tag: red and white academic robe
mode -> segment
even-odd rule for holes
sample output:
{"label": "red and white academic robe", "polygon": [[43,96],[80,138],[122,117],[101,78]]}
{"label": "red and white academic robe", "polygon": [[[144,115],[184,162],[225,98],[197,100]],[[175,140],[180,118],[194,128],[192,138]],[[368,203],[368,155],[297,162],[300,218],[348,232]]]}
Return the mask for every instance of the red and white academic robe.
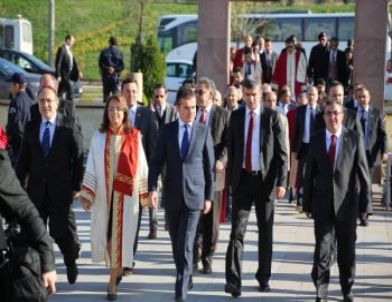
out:
{"label": "red and white academic robe", "polygon": [[280,90],[283,86],[288,85],[290,88],[291,92],[295,94],[295,98],[299,96],[301,92],[302,86],[306,85],[306,72],[307,64],[306,59],[304,55],[301,51],[297,50],[289,54],[287,51],[283,51],[280,55],[277,61],[275,70],[272,79],[272,85],[276,88]]}

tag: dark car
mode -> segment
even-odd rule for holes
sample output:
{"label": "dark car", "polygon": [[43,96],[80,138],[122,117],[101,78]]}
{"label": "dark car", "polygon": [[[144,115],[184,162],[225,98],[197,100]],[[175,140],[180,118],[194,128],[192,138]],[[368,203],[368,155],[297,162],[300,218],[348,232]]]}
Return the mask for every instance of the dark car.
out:
{"label": "dark car", "polygon": [[10,88],[10,79],[14,73],[19,73],[23,74],[26,80],[29,89],[34,96],[38,91],[39,86],[39,82],[41,75],[39,74],[28,73],[21,68],[10,62],[6,60],[0,58],[0,99],[8,99],[10,95],[9,86]]}
{"label": "dark car", "polygon": [[[27,53],[14,50],[6,49],[0,49],[0,57],[7,60],[23,69],[28,73],[41,74],[45,74],[49,73],[55,76],[55,69],[53,68],[36,57],[32,55]],[[74,91],[75,97],[80,97],[83,91],[80,81],[74,83]]]}

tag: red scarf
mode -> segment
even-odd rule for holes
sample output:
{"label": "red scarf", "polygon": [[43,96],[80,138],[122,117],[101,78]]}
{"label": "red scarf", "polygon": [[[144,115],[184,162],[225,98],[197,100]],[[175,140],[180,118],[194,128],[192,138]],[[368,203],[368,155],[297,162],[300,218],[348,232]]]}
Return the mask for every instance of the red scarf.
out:
{"label": "red scarf", "polygon": [[5,132],[1,125],[0,126],[0,150],[5,150],[7,147],[7,137]]}
{"label": "red scarf", "polygon": [[[137,172],[139,141],[138,139],[139,135],[139,130],[133,128],[128,132],[124,132],[122,129],[120,133],[123,137],[123,140],[119,156],[118,162],[117,171],[114,178],[113,186],[113,190],[124,194],[132,197],[133,189],[133,182]],[[106,145],[110,140],[109,136],[113,135],[113,131],[109,129],[106,141]]]}

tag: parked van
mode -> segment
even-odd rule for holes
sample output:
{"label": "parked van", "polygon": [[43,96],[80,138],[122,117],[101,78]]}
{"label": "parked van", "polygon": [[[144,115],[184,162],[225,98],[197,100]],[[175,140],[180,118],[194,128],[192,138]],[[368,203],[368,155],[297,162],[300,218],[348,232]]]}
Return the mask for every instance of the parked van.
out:
{"label": "parked van", "polygon": [[33,50],[32,29],[31,22],[24,18],[19,14],[16,19],[0,18],[0,48],[10,49],[15,50],[22,51],[29,54],[33,54]]}

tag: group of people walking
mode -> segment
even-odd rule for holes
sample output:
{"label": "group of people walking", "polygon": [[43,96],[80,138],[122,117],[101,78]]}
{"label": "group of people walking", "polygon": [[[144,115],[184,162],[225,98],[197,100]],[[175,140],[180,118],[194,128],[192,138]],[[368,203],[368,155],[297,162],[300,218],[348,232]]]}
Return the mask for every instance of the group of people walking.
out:
{"label": "group of people walking", "polygon": [[[316,301],[327,301],[330,269],[335,258],[338,262],[344,302],[354,301],[352,289],[355,276],[355,249],[357,217],[365,220],[371,212],[371,176],[369,169],[373,168],[378,155],[385,156],[386,140],[382,114],[370,105],[370,92],[362,85],[352,103],[344,104],[344,88],[339,82],[329,81],[328,98],[319,103],[318,87],[309,84],[305,93],[296,94],[296,86],[284,85],[286,101],[279,102],[273,89],[248,76],[240,83],[229,87],[225,103],[220,106],[214,81],[200,76],[195,84],[186,83],[179,89],[174,106],[166,102],[167,92],[164,85],[158,83],[153,90],[153,101],[146,107],[140,105],[142,92],[134,78],[123,79],[118,93],[116,73],[122,70],[107,65],[109,53],[118,58],[119,54],[110,48],[101,54],[104,82],[117,88],[106,90],[102,124],[92,137],[84,173],[81,128],[74,112],[67,116],[58,111],[60,102],[55,80],[43,76],[37,98],[38,109],[24,123],[20,149],[13,164],[19,179],[63,254],[69,283],[75,283],[78,275],[77,259],[80,249],[72,203],[73,199],[79,199],[84,209],[91,212],[91,249],[93,262],[106,262],[111,271],[107,289],[107,300],[117,300],[117,284],[134,269],[142,210],[150,206],[150,239],[157,238],[156,210],[160,199],[165,212],[165,221],[170,236],[176,270],[175,302],[185,301],[193,285],[192,276],[201,263],[201,273],[210,274],[214,271],[213,259],[219,237],[220,217],[226,194],[231,197],[231,232],[226,254],[225,291],[236,298],[242,294],[242,263],[246,229],[253,204],[256,212],[258,231],[258,249],[256,277],[261,293],[270,291],[275,200],[285,198],[292,159],[300,162],[295,176],[302,209],[306,216],[314,219],[316,241],[312,276],[316,289]],[[111,39],[111,48],[117,43]],[[291,94],[298,96],[292,102]]]}

